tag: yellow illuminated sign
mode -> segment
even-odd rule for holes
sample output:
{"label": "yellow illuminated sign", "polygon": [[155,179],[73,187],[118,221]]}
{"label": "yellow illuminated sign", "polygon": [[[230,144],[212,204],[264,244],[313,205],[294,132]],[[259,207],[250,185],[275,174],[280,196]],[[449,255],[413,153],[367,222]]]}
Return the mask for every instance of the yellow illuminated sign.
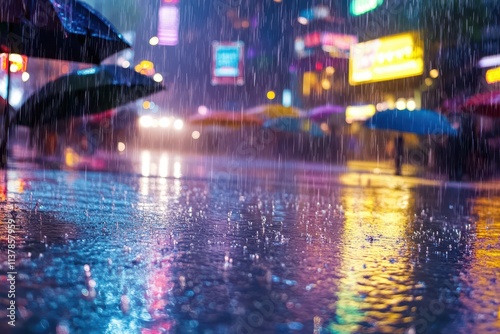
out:
{"label": "yellow illuminated sign", "polygon": [[346,109],[346,122],[350,124],[354,121],[363,121],[373,116],[376,112],[376,108],[374,105],[370,104],[369,105],[355,106],[348,106]]}
{"label": "yellow illuminated sign", "polygon": [[424,73],[423,44],[418,32],[414,32],[407,33],[384,37],[378,39],[356,44],[351,46],[349,65],[349,81],[351,85],[383,81],[403,78],[420,75]]}
{"label": "yellow illuminated sign", "polygon": [[488,84],[492,84],[495,83],[500,82],[500,67],[495,67],[497,68],[490,69],[487,71],[486,72],[485,78]]}

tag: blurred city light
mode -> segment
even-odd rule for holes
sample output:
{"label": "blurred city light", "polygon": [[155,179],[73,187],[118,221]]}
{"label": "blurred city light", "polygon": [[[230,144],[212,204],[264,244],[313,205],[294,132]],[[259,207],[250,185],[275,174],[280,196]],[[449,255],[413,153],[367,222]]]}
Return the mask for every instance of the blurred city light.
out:
{"label": "blurred city light", "polygon": [[21,76],[23,82],[27,82],[29,80],[30,76],[31,75],[27,72],[23,72],[22,74],[22,78]]}
{"label": "blurred city light", "polygon": [[495,67],[497,68],[493,68],[486,71],[485,77],[486,81],[488,84],[492,84],[498,82],[500,82],[500,67]]}
{"label": "blurred city light", "polygon": [[484,57],[479,60],[478,65],[479,67],[484,68],[496,66],[500,65],[500,55],[493,55],[495,56],[490,56]]}
{"label": "blurred city light", "polygon": [[10,105],[16,108],[20,106],[23,98],[23,93],[25,92],[21,89],[16,87],[11,87],[11,89],[9,99]]}
{"label": "blurred city light", "polygon": [[269,100],[271,100],[275,99],[276,95],[274,91],[268,91],[266,95]]}
{"label": "blurred city light", "polygon": [[308,19],[304,17],[299,17],[298,20],[299,23],[303,25],[307,25],[308,23]]}
{"label": "blurred city light", "polygon": [[396,107],[398,110],[402,110],[406,108],[406,100],[401,98],[396,101]]}
{"label": "blurred city light", "polygon": [[159,122],[160,127],[165,128],[169,127],[169,126],[171,122],[171,120],[170,119],[166,117],[162,117]]}
{"label": "blurred city light", "polygon": [[192,138],[196,140],[200,138],[201,135],[199,131],[193,131],[192,134]]}
{"label": "blurred city light", "polygon": [[376,109],[374,105],[370,104],[370,105],[348,106],[346,109],[346,121],[349,125],[350,124],[354,121],[363,121],[371,117],[376,113]]}
{"label": "blurred city light", "polygon": [[149,101],[144,101],[143,104],[143,109],[150,109],[151,107],[151,102]]}
{"label": "blurred city light", "polygon": [[[10,72],[14,73],[19,72],[25,72],[27,69],[27,65],[28,57],[17,54],[13,53],[9,55],[10,65]],[[6,71],[8,67],[7,54],[5,53],[0,54],[1,67],[2,71]]]}
{"label": "blurred city light", "polygon": [[203,106],[199,106],[198,109],[198,113],[202,115],[206,115],[208,112],[208,108],[206,106],[202,105]]}
{"label": "blurred city light", "polygon": [[329,90],[331,87],[331,83],[328,79],[324,79],[321,81],[321,85],[324,90]]}
{"label": "blurred city light", "polygon": [[139,118],[139,123],[141,127],[148,128],[153,127],[155,122],[154,123],[154,119],[150,116],[143,116]]}
{"label": "blurred city light", "polygon": [[356,16],[358,16],[373,10],[383,4],[383,0],[352,0],[350,7],[350,11],[351,15]]}
{"label": "blurred city light", "polygon": [[150,38],[149,43],[150,45],[154,46],[158,45],[159,41],[159,38],[156,36],[154,36]]}
{"label": "blurred city light", "polygon": [[184,126],[184,122],[180,119],[176,119],[178,120],[175,120],[173,125],[176,130],[182,130]]}
{"label": "blurred city light", "polygon": [[439,76],[439,71],[436,69],[431,69],[429,73],[430,77],[435,79],[436,78]]}
{"label": "blurred city light", "polygon": [[130,62],[128,60],[124,60],[121,64],[122,67],[125,68],[129,68],[130,66]]}
{"label": "blurred city light", "polygon": [[151,155],[149,151],[143,151],[141,155],[141,160],[142,164],[141,173],[144,177],[150,176],[150,171]]}
{"label": "blurred city light", "polygon": [[153,75],[153,79],[154,81],[159,83],[163,81],[163,77],[160,73],[156,73]]}
{"label": "blurred city light", "polygon": [[118,142],[117,147],[117,148],[119,152],[123,152],[124,151],[126,147],[124,143],[122,142]]}
{"label": "blurred city light", "polygon": [[409,99],[406,104],[406,108],[411,111],[415,110],[416,108],[416,103],[413,99]]}
{"label": "blurred city light", "polygon": [[329,66],[325,68],[325,73],[328,75],[332,75],[336,72],[335,71],[334,67],[330,66]]}
{"label": "blurred city light", "polygon": [[179,8],[172,3],[168,4],[160,3],[158,23],[158,36],[160,45],[170,46],[174,46],[178,44],[178,34],[180,18]]}
{"label": "blurred city light", "polygon": [[283,106],[288,107],[290,107],[292,104],[292,93],[290,89],[284,89],[283,91],[282,102]]}
{"label": "blurred city light", "polygon": [[434,81],[430,78],[426,78],[424,81],[426,86],[430,86],[428,87],[432,86],[433,82]]}
{"label": "blurred city light", "polygon": [[146,60],[142,60],[140,63],[135,66],[135,71],[144,75],[148,75],[149,76],[154,74],[155,73],[154,64],[153,62]]}

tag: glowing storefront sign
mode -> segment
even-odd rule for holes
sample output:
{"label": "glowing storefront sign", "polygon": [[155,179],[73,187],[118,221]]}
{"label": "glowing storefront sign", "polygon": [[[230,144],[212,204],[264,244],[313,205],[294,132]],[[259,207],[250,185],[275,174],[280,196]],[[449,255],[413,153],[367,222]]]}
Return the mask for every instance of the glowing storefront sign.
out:
{"label": "glowing storefront sign", "polygon": [[228,42],[230,43],[212,42],[212,85],[244,85],[244,43],[240,42]]}
{"label": "glowing storefront sign", "polygon": [[488,84],[492,84],[495,83],[500,82],[500,67],[495,67],[497,68],[490,69],[486,71],[485,78]]}
{"label": "glowing storefront sign", "polygon": [[172,3],[166,4],[161,3],[159,8],[158,31],[158,44],[168,46],[174,46],[178,44],[178,33],[180,16],[178,7]]}
{"label": "glowing storefront sign", "polygon": [[[22,55],[16,54],[11,54],[9,55],[10,65],[10,71],[14,73],[19,72],[25,72],[27,69],[27,61],[28,61],[27,57]],[[7,71],[8,67],[7,55],[6,53],[2,53],[1,55],[0,53],[0,58],[1,70],[3,71]]]}
{"label": "glowing storefront sign", "polygon": [[356,36],[327,32],[312,32],[302,37],[297,37],[295,40],[294,47],[296,55],[300,58],[308,56],[315,51],[316,48],[320,48],[325,52],[330,53],[330,56],[334,58],[341,58],[348,59],[351,45],[355,44],[359,41]]}
{"label": "glowing storefront sign", "polygon": [[354,16],[362,15],[363,14],[373,10],[383,4],[383,0],[352,0],[350,8],[350,13]]}
{"label": "glowing storefront sign", "polygon": [[349,62],[349,83],[353,85],[397,79],[420,75],[424,73],[423,44],[417,31],[380,38],[351,46]]}
{"label": "glowing storefront sign", "polygon": [[366,120],[371,117],[376,113],[376,109],[375,105],[370,104],[368,105],[352,106],[348,106],[346,109],[346,122],[350,124],[354,121],[362,121]]}

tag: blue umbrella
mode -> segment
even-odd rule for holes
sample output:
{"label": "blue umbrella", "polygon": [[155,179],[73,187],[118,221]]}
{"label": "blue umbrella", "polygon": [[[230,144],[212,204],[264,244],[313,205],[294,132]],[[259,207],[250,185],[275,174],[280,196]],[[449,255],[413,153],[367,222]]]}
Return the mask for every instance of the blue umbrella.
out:
{"label": "blue umbrella", "polygon": [[317,124],[310,121],[298,118],[290,117],[284,117],[280,118],[276,118],[268,120],[263,124],[263,128],[271,129],[282,132],[287,132],[296,133],[305,132],[309,133],[312,137],[323,137],[325,134]]}
{"label": "blue umbrella", "polygon": [[365,126],[371,129],[384,130],[388,130],[400,132],[411,133],[419,135],[457,135],[457,130],[453,128],[446,117],[433,111],[425,110],[417,110],[411,111],[407,109],[401,110],[389,110],[377,113],[365,122]]}

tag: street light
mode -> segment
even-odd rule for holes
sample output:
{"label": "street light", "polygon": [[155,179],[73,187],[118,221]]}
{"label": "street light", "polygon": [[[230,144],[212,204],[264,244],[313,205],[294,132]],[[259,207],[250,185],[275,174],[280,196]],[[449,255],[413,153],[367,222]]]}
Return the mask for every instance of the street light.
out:
{"label": "street light", "polygon": [[308,20],[307,18],[303,17],[298,17],[298,19],[297,19],[299,23],[303,25],[307,25],[309,21]]}
{"label": "street light", "polygon": [[159,73],[157,73],[153,75],[153,79],[154,81],[159,83],[163,81],[163,76]]}
{"label": "street light", "polygon": [[159,38],[156,36],[154,36],[150,38],[149,43],[150,45],[154,46],[158,45],[159,41]]}

